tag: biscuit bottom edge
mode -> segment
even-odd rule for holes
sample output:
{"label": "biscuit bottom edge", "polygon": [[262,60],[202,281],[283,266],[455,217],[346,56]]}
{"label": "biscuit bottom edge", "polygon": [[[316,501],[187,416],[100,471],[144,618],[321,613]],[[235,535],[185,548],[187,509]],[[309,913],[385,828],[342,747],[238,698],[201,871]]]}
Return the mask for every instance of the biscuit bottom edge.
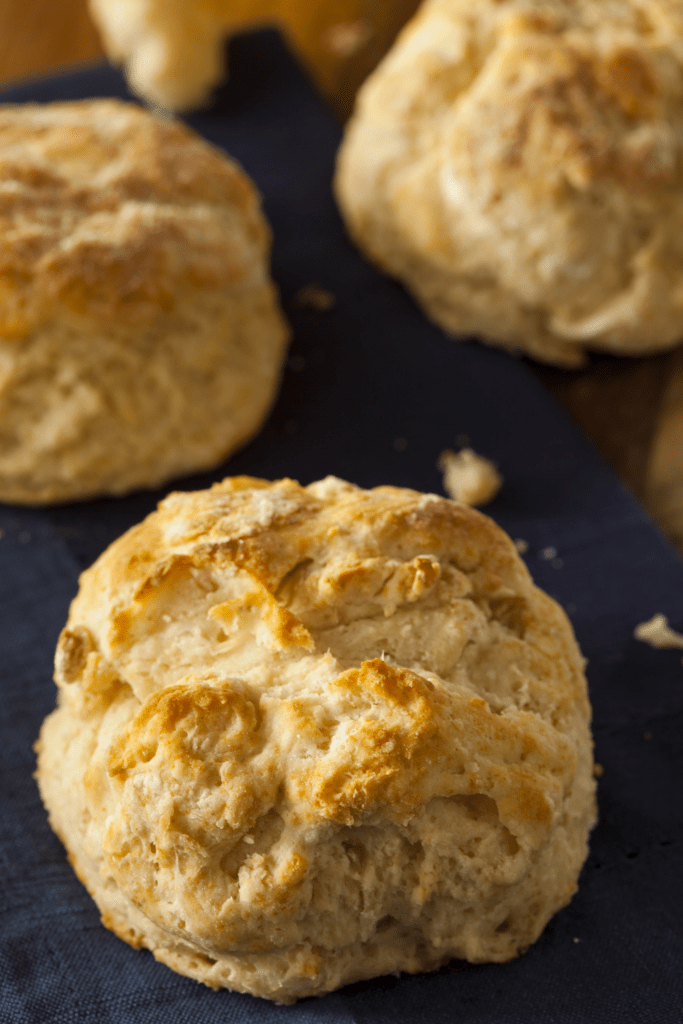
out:
{"label": "biscuit bottom edge", "polygon": [[[570,902],[577,889],[577,878],[587,854],[587,837],[595,817],[595,804],[589,802],[582,823],[573,822],[574,835],[559,827],[552,842],[538,859],[529,893],[512,893],[507,901],[500,893],[483,912],[476,907],[466,908],[462,922],[462,935],[455,935],[452,944],[436,947],[418,924],[414,928],[386,914],[368,939],[334,949],[310,942],[299,942],[283,949],[256,953],[226,953],[180,938],[149,919],[115,884],[99,855],[88,856],[87,816],[77,809],[86,805],[85,795],[79,805],[67,806],[60,788],[53,751],[63,749],[51,734],[69,727],[64,708],[55,710],[45,721],[38,743],[37,779],[42,800],[49,811],[49,823],[65,847],[71,867],[96,904],[102,924],[134,949],[147,949],[159,963],[214,990],[225,989],[264,998],[282,1005],[291,1005],[302,999],[322,996],[347,985],[388,975],[430,973],[455,960],[472,964],[503,963],[520,957],[536,942],[552,917]],[[505,939],[511,919],[523,919],[518,942],[496,950],[486,945],[486,931],[494,938]],[[479,917],[479,936],[468,935],[468,918],[472,915]],[[556,871],[559,857],[563,857],[561,892],[553,891],[557,884]],[[504,921],[496,925],[501,904],[509,907]],[[452,921],[457,933],[458,921]]]}

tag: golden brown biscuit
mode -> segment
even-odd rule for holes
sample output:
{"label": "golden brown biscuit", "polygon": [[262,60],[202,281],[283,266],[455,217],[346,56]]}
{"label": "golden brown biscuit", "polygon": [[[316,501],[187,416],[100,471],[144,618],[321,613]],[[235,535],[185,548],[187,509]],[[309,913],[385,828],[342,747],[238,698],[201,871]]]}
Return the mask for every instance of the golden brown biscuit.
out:
{"label": "golden brown biscuit", "polygon": [[488,0],[427,0],[361,92],[339,156],[336,190],[351,233],[375,262],[405,282],[431,317],[453,335],[475,334],[545,361],[571,366],[581,363],[585,347],[625,354],[645,353],[674,346],[683,336],[683,158],[683,6],[676,0]]}
{"label": "golden brown biscuit", "polygon": [[213,466],[257,431],[274,397],[288,333],[267,268],[270,237],[253,184],[234,163],[179,124],[158,120],[134,105],[111,100],[0,107],[0,500],[24,503],[50,502],[157,485],[175,475]]}
{"label": "golden brown biscuit", "polygon": [[56,653],[59,708],[44,723],[39,746],[39,784],[52,823],[108,926],[133,946],[145,946],[162,962],[200,981],[287,1002],[387,972],[432,969],[452,958],[503,961],[523,952],[574,893],[595,812],[590,717],[582,660],[566,616],[531,580],[511,541],[491,520],[462,504],[393,487],[363,490],[331,477],[304,488],[287,479],[274,483],[244,477],[225,480],[206,492],[171,494],[148,519],[116,541],[84,575]]}

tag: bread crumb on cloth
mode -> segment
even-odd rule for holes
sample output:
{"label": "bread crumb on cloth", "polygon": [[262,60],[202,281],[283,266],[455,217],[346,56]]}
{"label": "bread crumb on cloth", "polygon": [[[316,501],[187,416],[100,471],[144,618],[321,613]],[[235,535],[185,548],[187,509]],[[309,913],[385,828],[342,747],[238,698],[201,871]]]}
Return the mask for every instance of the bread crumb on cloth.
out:
{"label": "bread crumb on cloth", "polygon": [[503,483],[502,477],[492,462],[476,453],[472,448],[467,447],[456,453],[448,449],[441,453],[437,465],[443,474],[443,487],[452,499],[471,506],[482,506],[492,501],[499,491]]}
{"label": "bread crumb on cloth", "polygon": [[312,308],[321,311],[327,311],[333,308],[336,302],[336,298],[332,292],[322,286],[312,283],[303,286],[296,294],[295,299],[297,305]]}
{"label": "bread crumb on cloth", "polygon": [[148,518],[122,536],[83,574],[54,658],[59,703],[41,730],[37,779],[53,826],[110,930],[179,972],[200,981],[286,1003],[390,972],[431,970],[454,958],[503,962],[524,952],[575,891],[596,811],[589,705],[582,656],[562,608],[534,585],[510,538],[489,519],[467,506],[437,496],[389,486],[364,490],[331,476],[310,485],[236,476],[197,493],[171,493]]}
{"label": "bread crumb on cloth", "polygon": [[635,639],[644,642],[657,649],[683,649],[683,634],[674,630],[669,626],[667,617],[661,613],[657,613],[651,619],[636,626],[634,630]]}

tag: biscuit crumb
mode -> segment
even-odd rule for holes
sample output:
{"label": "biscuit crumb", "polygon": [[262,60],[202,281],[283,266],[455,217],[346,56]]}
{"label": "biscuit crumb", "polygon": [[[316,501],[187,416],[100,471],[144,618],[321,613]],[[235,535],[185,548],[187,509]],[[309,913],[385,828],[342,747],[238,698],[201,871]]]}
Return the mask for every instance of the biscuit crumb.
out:
{"label": "biscuit crumb", "polygon": [[548,546],[540,551],[539,556],[541,559],[551,561],[557,558],[557,549],[553,546]]}
{"label": "biscuit crumb", "polygon": [[646,731],[643,735],[644,741],[648,741],[652,740],[652,734],[650,731]]}
{"label": "biscuit crumb", "polygon": [[300,306],[316,309],[322,311],[326,311],[334,307],[336,300],[334,294],[328,290],[314,283],[310,283],[302,287],[296,294],[295,301]]}
{"label": "biscuit crumb", "polygon": [[527,552],[529,548],[528,542],[522,539],[516,539],[514,542],[516,549],[518,553],[523,554]]}
{"label": "biscuit crumb", "polygon": [[657,613],[651,619],[636,626],[634,633],[635,639],[644,642],[657,649],[677,648],[683,650],[683,635],[670,628],[667,617],[661,613]]}
{"label": "biscuit crumb", "polygon": [[602,778],[604,774],[604,767],[600,764],[596,762],[593,767],[593,773],[594,777],[598,778]]}
{"label": "biscuit crumb", "polygon": [[350,22],[344,22],[331,25],[322,35],[322,42],[326,49],[341,58],[351,57],[367,44],[373,33],[372,27],[366,22],[360,19]]}
{"label": "biscuit crumb", "polygon": [[443,451],[440,456],[437,465],[443,474],[443,485],[446,492],[452,499],[471,506],[480,506],[489,503],[500,490],[503,480],[493,463],[479,455],[470,448],[464,448],[458,453],[448,450]]}

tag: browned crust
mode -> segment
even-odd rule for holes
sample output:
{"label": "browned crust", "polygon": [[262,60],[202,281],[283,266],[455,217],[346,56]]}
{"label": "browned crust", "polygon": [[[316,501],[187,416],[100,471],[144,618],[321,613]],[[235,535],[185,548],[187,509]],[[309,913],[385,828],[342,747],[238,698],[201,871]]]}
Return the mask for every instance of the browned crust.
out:
{"label": "browned crust", "polygon": [[[146,521],[124,535],[84,574],[57,651],[56,674],[62,704],[44,726],[39,781],[51,815],[111,928],[149,947],[159,959],[201,980],[286,1001],[388,970],[430,969],[450,956],[504,961],[526,947],[574,891],[595,809],[589,715],[582,661],[567,620],[556,604],[535,588],[510,539],[493,522],[468,506],[392,486],[363,491],[332,477],[306,488],[289,479],[271,483],[240,476],[201,492],[171,494]],[[54,783],[61,750],[78,769],[68,798]]]}

